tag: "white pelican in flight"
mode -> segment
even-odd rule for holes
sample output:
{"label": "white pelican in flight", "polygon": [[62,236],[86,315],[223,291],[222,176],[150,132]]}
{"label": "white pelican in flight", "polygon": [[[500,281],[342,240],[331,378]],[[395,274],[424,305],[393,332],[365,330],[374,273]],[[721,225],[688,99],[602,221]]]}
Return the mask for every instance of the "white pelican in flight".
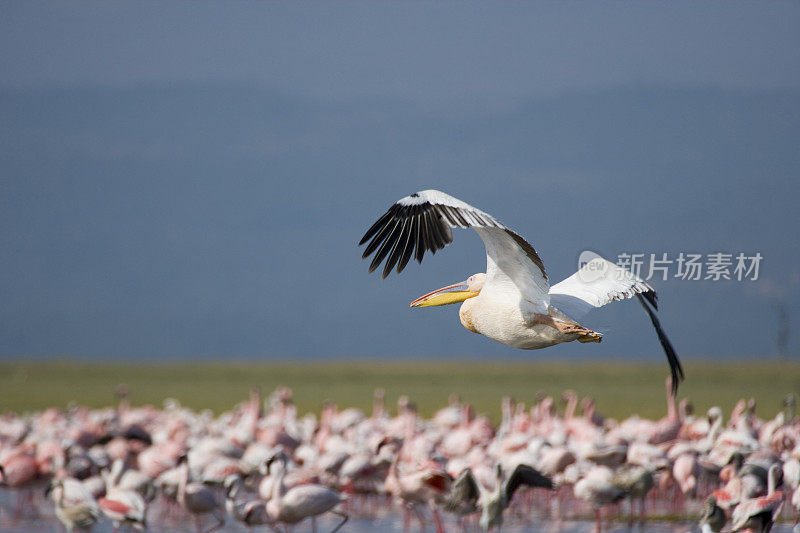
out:
{"label": "white pelican in flight", "polygon": [[512,347],[523,349],[538,349],[565,342],[601,342],[602,334],[581,326],[577,321],[590,310],[614,301],[636,296],[649,316],[668,359],[675,389],[684,376],[681,364],[656,315],[657,301],[653,288],[631,272],[594,254],[576,273],[550,287],[543,262],[531,245],[492,216],[440,191],[424,190],[400,199],[368,229],[358,245],[368,243],[362,258],[375,254],[368,271],[373,272],[384,260],[383,277],[387,276],[395,266],[398,273],[403,270],[413,255],[420,264],[426,251],[435,252],[453,241],[451,228],[473,228],[483,240],[487,261],[486,273],[474,274],[466,280],[431,292],[411,302],[411,307],[435,306],[462,302],[459,313],[462,325],[467,329]]}

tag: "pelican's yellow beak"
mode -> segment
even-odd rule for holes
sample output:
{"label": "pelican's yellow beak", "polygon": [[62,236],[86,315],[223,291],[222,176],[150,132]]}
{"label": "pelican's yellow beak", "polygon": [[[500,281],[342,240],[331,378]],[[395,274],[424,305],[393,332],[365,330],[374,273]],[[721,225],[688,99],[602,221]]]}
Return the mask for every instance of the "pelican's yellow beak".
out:
{"label": "pelican's yellow beak", "polygon": [[459,283],[447,286],[433,291],[418,298],[410,303],[410,307],[415,307],[438,306],[462,302],[467,299],[478,295],[480,291],[474,291],[468,290],[468,283],[464,281]]}

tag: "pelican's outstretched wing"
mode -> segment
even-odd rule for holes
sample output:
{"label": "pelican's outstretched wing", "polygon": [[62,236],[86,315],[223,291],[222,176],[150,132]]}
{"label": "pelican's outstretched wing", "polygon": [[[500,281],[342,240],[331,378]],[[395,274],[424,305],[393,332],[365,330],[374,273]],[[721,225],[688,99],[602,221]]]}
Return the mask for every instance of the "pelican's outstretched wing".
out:
{"label": "pelican's outstretched wing", "polygon": [[359,246],[369,242],[363,254],[363,259],[375,253],[368,271],[373,272],[386,258],[383,274],[384,279],[395,266],[398,273],[404,269],[413,254],[419,263],[427,250],[434,253],[453,241],[451,228],[474,228],[484,242],[487,255],[487,278],[484,289],[516,292],[519,298],[537,303],[543,302],[546,310],[549,286],[543,263],[532,246],[489,214],[444,193],[434,190],[425,190],[402,198],[372,225],[361,240]]}
{"label": "pelican's outstretched wing", "polygon": [[656,293],[651,286],[628,270],[608,261],[596,254],[591,254],[592,258],[576,272],[562,281],[550,287],[550,303],[569,317],[578,321],[591,310],[605,305],[614,301],[630,298],[637,294],[641,294],[651,302],[653,306],[657,307]]}
{"label": "pelican's outstretched wing", "polygon": [[611,302],[636,296],[647,313],[655,329],[669,362],[673,379],[673,388],[677,391],[678,384],[684,377],[683,369],[672,345],[662,327],[655,313],[657,309],[657,295],[653,288],[643,280],[631,272],[593,253],[593,257],[574,274],[550,288],[550,304],[574,320],[578,320],[592,309],[603,306]]}

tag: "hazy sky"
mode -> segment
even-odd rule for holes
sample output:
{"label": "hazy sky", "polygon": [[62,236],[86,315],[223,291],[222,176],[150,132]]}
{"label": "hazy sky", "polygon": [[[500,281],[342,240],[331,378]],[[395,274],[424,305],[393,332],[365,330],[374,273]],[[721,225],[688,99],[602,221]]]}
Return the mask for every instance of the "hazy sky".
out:
{"label": "hazy sky", "polygon": [[800,88],[800,5],[796,2],[647,2],[225,2],[112,2],[104,1],[68,3],[24,1],[4,3],[0,26],[0,84],[17,86],[160,83],[170,82],[257,81],[284,92],[321,98],[398,97],[417,99],[464,97],[526,97],[570,89],[594,88],[633,83],[770,89]]}
{"label": "hazy sky", "polygon": [[[3,2],[0,23],[0,355],[305,357],[344,356],[528,356],[462,330],[455,309],[408,310],[407,302],[431,289],[460,280],[485,267],[480,240],[470,232],[457,232],[455,245],[385,281],[370,275],[356,245],[364,230],[395,200],[418,189],[439,188],[477,205],[530,239],[556,282],[575,270],[579,251],[589,248],[613,259],[621,252],[763,253],[760,283],[657,281],[664,323],[681,354],[694,357],[775,353],[778,301],[785,300],[793,325],[800,314],[800,244],[796,235],[800,175],[800,3],[794,2],[146,2],[20,2]],[[616,304],[588,324],[608,333],[602,345],[554,347],[535,356],[663,356],[641,308]],[[800,344],[792,329],[789,351],[797,354]]]}

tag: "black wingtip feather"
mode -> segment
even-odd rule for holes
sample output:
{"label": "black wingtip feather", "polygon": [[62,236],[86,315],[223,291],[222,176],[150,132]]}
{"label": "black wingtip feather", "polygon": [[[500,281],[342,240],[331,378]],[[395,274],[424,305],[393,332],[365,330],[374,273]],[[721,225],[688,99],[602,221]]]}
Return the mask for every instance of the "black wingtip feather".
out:
{"label": "black wingtip feather", "polygon": [[423,228],[424,224],[424,220],[421,213],[418,213],[415,218],[416,220],[416,229],[415,248],[414,257],[420,265],[425,251],[423,240],[424,230]]}
{"label": "black wingtip feather", "polygon": [[441,224],[439,215],[434,211],[428,214],[428,218],[433,239],[434,248],[432,250],[435,254],[435,251],[443,248],[447,243],[440,225]]}
{"label": "black wingtip feather", "polygon": [[401,226],[399,234],[392,247],[385,264],[382,276],[383,280],[387,277],[399,259],[403,252],[406,241],[407,242],[410,232],[406,230],[406,226],[409,224],[408,219],[404,219]]}
{"label": "black wingtip feather", "polygon": [[416,230],[414,226],[416,218],[411,218],[409,221],[409,228],[405,235],[405,238],[402,250],[397,265],[396,272],[399,274],[406,266],[410,259],[414,249],[414,245],[413,236],[416,235]]}
{"label": "black wingtip feather", "polygon": [[369,271],[370,273],[376,269],[391,250],[396,241],[399,232],[402,226],[402,223],[398,221],[395,225],[391,232],[382,243],[371,263]]}
{"label": "black wingtip feather", "polygon": [[375,234],[388,223],[390,222],[396,210],[396,206],[393,205],[370,227],[359,242],[359,247],[365,243]]}
{"label": "black wingtip feather", "polygon": [[365,249],[362,255],[362,259],[367,257],[375,251],[391,233],[397,225],[397,221],[390,219],[386,223],[377,233],[372,239]]}
{"label": "black wingtip feather", "polygon": [[[365,259],[375,253],[368,269],[370,273],[376,270],[385,259],[382,277],[387,277],[393,268],[399,273],[404,269],[413,256],[420,264],[426,252],[434,254],[453,241],[452,227],[504,227],[489,216],[468,208],[457,208],[427,198],[416,203],[404,199],[394,204],[368,229],[359,242],[359,246],[367,244],[361,257]],[[419,198],[424,195],[416,193],[410,198]],[[528,244],[536,261],[538,257]]]}
{"label": "black wingtip feather", "polygon": [[672,345],[662,327],[659,320],[654,311],[648,305],[650,299],[645,297],[646,293],[641,294],[637,294],[637,298],[649,316],[657,334],[658,338],[667,357],[670,367],[672,378],[672,392],[677,393],[679,382],[684,380],[685,376],[679,359]]}
{"label": "black wingtip feather", "polygon": [[654,309],[658,310],[657,293],[653,290],[648,290],[640,294],[652,305]]}

